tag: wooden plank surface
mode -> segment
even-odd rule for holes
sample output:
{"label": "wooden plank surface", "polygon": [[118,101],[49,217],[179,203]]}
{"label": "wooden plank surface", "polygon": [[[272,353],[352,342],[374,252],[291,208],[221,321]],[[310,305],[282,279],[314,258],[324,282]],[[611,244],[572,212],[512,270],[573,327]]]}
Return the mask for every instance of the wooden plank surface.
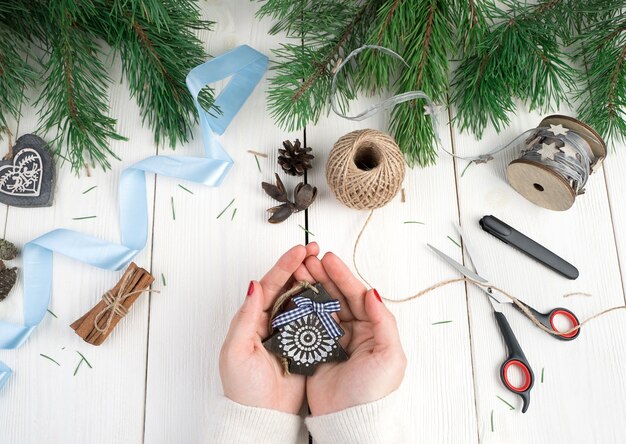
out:
{"label": "wooden plank surface", "polygon": [[[570,211],[554,212],[533,205],[509,186],[504,175],[507,163],[519,154],[510,152],[485,165],[472,165],[458,182],[461,221],[465,231],[480,254],[481,272],[505,290],[543,312],[560,305],[572,309],[582,320],[606,308],[624,304],[617,257],[603,173],[595,174],[589,180],[586,193],[578,198]],[[556,340],[532,325],[511,307],[504,307],[504,311],[534,371],[536,379],[528,412],[522,416],[520,399],[504,389],[497,375],[506,353],[487,300],[475,287],[469,290],[471,329],[480,439],[484,442],[618,442],[626,439],[626,430],[613,425],[622,422],[626,414],[626,382],[620,374],[626,363],[625,325],[620,314],[614,314],[585,326],[575,341],[567,342]],[[486,214],[493,214],[573,263],[580,270],[580,277],[572,282],[554,273],[482,231],[477,221]],[[515,137],[527,129],[536,127],[542,117],[536,114],[517,115],[510,128],[499,135],[487,130],[479,144],[471,136],[455,133],[455,145],[460,155],[485,152]],[[577,296],[563,298],[564,294],[577,291],[588,292],[591,297]],[[511,410],[498,396],[512,404],[516,410]],[[491,411],[494,415],[494,432],[491,431]],[[569,110],[561,110],[560,114],[570,114]]]}
{"label": "wooden plank surface", "polygon": [[[397,319],[408,362],[406,376],[401,389],[403,410],[409,413],[406,418],[409,431],[408,442],[473,442],[477,436],[466,298],[463,284],[459,283],[415,300],[399,304],[387,303]],[[357,251],[357,263],[364,277],[386,298],[402,299],[454,274],[425,247],[429,241],[460,261],[461,249],[446,237],[454,234],[453,223],[458,221],[457,202],[452,158],[442,156],[436,167],[408,169],[404,184],[407,203],[402,203],[400,194],[386,206],[375,211]],[[323,251],[332,251],[352,267],[352,254],[356,238],[369,213],[346,208],[336,200],[326,184],[324,164],[330,150],[338,138],[354,129],[369,128],[384,130],[387,124],[386,116],[382,114],[362,122],[351,122],[332,115],[321,120],[316,126],[307,128],[307,144],[312,147],[317,157],[309,182],[319,187],[318,201],[309,211],[309,230],[313,232]],[[376,99],[362,99],[352,105],[351,115],[373,103]],[[450,131],[443,131],[444,142],[450,151]],[[424,224],[404,224],[413,220]],[[453,321],[449,323],[433,324],[441,321]]]}
{"label": "wooden plank surface", "polygon": [[[202,442],[211,434],[207,428],[215,395],[222,392],[218,371],[218,355],[231,318],[242,303],[250,280],[260,279],[281,254],[293,245],[304,242],[304,233],[298,225],[304,226],[304,213],[297,214],[278,226],[266,222],[266,209],[277,204],[261,190],[261,181],[272,181],[276,165],[277,149],[285,139],[304,138],[302,133],[285,133],[273,124],[265,105],[265,94],[268,84],[263,79],[220,140],[236,163],[222,186],[218,189],[182,184],[195,192],[192,196],[177,186],[177,181],[159,177],[157,181],[155,213],[153,270],[156,276],[166,275],[167,287],[161,287],[162,293],[151,298],[145,443]],[[217,55],[242,44],[247,44],[266,54],[279,43],[281,37],[268,37],[269,22],[254,20],[257,5],[246,0],[204,3],[206,18],[217,21],[215,31],[206,35],[208,52]],[[202,155],[201,139],[198,132],[193,143],[184,149],[185,155]],[[268,159],[260,158],[261,173],[248,149],[268,153]],[[298,181],[289,177],[284,184],[291,191]],[[172,219],[170,204],[173,195],[176,206],[176,220]],[[234,197],[235,202],[220,218],[216,218]],[[235,217],[231,220],[233,208],[238,208]]]}
{"label": "wooden plank surface", "polygon": [[[213,189],[162,177],[147,179],[152,241],[135,261],[154,273],[159,294],[143,295],[106,343],[98,348],[83,343],[68,326],[93,305],[121,274],[106,272],[55,255],[52,312],[23,347],[14,351],[0,351],[0,358],[17,371],[0,395],[0,443],[78,442],[109,443],[211,442],[208,422],[216,395],[222,393],[218,372],[218,353],[232,315],[241,304],[250,279],[259,278],[287,248],[304,241],[305,214],[297,214],[281,225],[268,225],[265,210],[275,204],[260,188],[261,180],[272,181],[281,140],[305,137],[305,131],[288,133],[276,127],[266,107],[267,75],[220,140],[236,163],[222,187]],[[542,310],[561,305],[572,309],[582,319],[611,306],[624,304],[626,253],[626,204],[622,196],[625,186],[626,146],[618,145],[571,210],[559,214],[535,206],[516,193],[505,180],[505,168],[513,153],[485,165],[466,167],[442,153],[436,167],[408,169],[404,183],[407,199],[403,204],[398,197],[374,214],[356,255],[362,274],[387,298],[400,299],[457,274],[424,247],[428,241],[457,259],[463,259],[462,250],[446,237],[457,239],[452,225],[459,220],[481,254],[484,274],[521,299]],[[407,422],[410,442],[626,442],[626,382],[622,374],[626,364],[625,326],[621,312],[586,325],[576,342],[561,342],[540,331],[509,306],[504,310],[536,374],[529,411],[522,416],[520,400],[504,389],[497,373],[506,353],[487,301],[478,290],[455,284],[404,304],[387,303],[397,318],[409,362],[402,390],[402,410],[397,414]],[[118,130],[130,140],[111,144],[123,159],[109,172],[94,171],[91,178],[76,178],[66,165],[60,168],[54,207],[32,210],[0,207],[0,218],[6,237],[19,245],[58,226],[77,229],[112,241],[119,241],[117,185],[121,169],[154,153],[171,154],[170,150],[155,147],[150,129],[142,127],[140,116],[124,82],[111,87],[112,116],[119,118]],[[336,252],[352,268],[353,243],[368,213],[349,209],[337,202],[326,185],[324,164],[335,140],[355,128],[387,128],[387,116],[381,115],[357,124],[331,115],[306,128],[306,142],[317,155],[308,181],[320,189],[317,200],[308,213],[308,228],[323,250]],[[209,52],[215,56],[244,43],[267,54],[285,38],[266,34],[272,23],[253,17],[259,4],[245,0],[200,2],[206,18],[217,22],[215,31],[200,34]],[[476,222],[485,214],[496,215],[574,263],[582,275],[571,282],[549,271],[481,231]],[[509,129],[498,136],[489,129],[481,141],[457,131],[445,131],[444,144],[460,154],[481,154],[537,125],[542,116],[520,112]],[[0,306],[2,319],[21,321],[21,276],[18,288]],[[11,126],[17,136],[35,130],[38,116],[27,106],[22,119]],[[202,156],[202,142],[197,130],[195,140],[173,154]],[[95,368],[82,367],[73,377],[79,350]],[[352,103],[352,110],[362,110],[376,99],[366,97]],[[267,159],[260,158],[261,172],[248,148],[269,154]],[[593,295],[563,298],[562,294],[580,290]],[[218,220],[217,215],[234,197],[235,203]],[[40,352],[58,360],[60,367],[40,356]],[[120,78],[120,65],[116,64],[111,77]],[[291,190],[298,180],[289,178],[285,184]],[[91,215],[98,218],[78,221],[72,218]],[[498,396],[516,407],[512,411]]]}
{"label": "wooden plank surface", "polygon": [[[94,439],[100,443],[140,442],[142,438],[148,311],[148,297],[143,295],[104,345],[96,348],[82,341],[68,325],[95,305],[105,291],[111,288],[121,276],[121,272],[105,271],[56,255],[54,259],[52,295],[50,309],[57,317],[47,315],[25,344],[15,351],[0,351],[0,357],[16,371],[0,395],[0,443],[81,442]],[[112,149],[124,159],[114,163],[111,171],[92,170],[92,177],[78,177],[70,171],[69,165],[59,165],[54,203],[51,207],[34,209],[8,208],[5,236],[21,248],[27,242],[55,228],[70,228],[114,242],[120,242],[118,218],[118,174],[127,166],[156,152],[151,132],[142,126],[138,108],[130,98],[125,82],[115,81],[111,89],[111,115],[119,118],[118,131],[131,140],[111,142]],[[11,313],[3,317],[19,323],[22,319],[22,275],[18,272],[17,288],[9,297]],[[35,131],[38,125],[36,110],[26,105],[19,123],[19,135]],[[150,245],[134,259],[138,265],[150,268]],[[77,351],[82,352],[92,365],[93,370],[83,363],[77,374],[73,375],[80,358]],[[149,212],[152,216],[152,194],[154,180],[151,176],[147,181]],[[110,76],[117,80],[121,78],[121,63],[116,62]],[[60,367],[39,355],[48,355],[59,362]],[[76,220],[72,218],[96,215],[94,219]],[[21,261],[19,257],[15,264],[21,269]],[[34,98],[38,92],[33,91],[28,94]],[[93,186],[97,187],[86,193],[82,193]]]}

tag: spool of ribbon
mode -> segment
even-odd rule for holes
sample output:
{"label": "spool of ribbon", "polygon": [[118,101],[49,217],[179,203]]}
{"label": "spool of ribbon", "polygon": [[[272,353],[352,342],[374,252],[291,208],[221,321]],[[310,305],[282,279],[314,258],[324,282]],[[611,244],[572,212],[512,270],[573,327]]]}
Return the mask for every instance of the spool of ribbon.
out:
{"label": "spool of ribbon", "polygon": [[296,308],[283,313],[275,317],[272,322],[272,328],[276,329],[295,320],[303,317],[311,313],[316,313],[322,324],[328,333],[332,338],[336,338],[342,336],[342,332],[332,317],[331,313],[340,311],[340,303],[336,300],[322,303],[314,301],[308,298],[298,296],[291,299],[296,304]]}
{"label": "spool of ribbon", "polygon": [[[117,244],[78,232],[65,229],[55,229],[25,244],[23,251],[24,292],[23,301],[23,325],[0,321],[0,349],[14,349],[23,344],[45,315],[50,299],[52,284],[53,252],[102,269],[118,270],[124,267],[145,247],[148,233],[148,211],[145,179],[148,172],[212,186],[219,186],[234,163],[216,137],[223,133],[261,79],[267,67],[269,58],[246,45],[242,45],[191,70],[186,79],[187,87],[192,95],[199,115],[203,141],[205,157],[163,156],[152,156],[132,165],[121,173],[119,184],[119,208],[121,244]],[[214,101],[222,113],[215,117],[204,111],[198,101],[198,94],[205,85],[231,77],[230,81]],[[0,361],[0,388],[6,383],[11,370]]]}

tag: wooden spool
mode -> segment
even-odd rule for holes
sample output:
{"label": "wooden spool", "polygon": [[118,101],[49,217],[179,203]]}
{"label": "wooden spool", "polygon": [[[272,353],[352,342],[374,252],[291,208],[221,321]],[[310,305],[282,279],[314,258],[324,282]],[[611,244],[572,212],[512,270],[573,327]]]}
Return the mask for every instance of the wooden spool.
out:
{"label": "wooden spool", "polygon": [[[551,210],[562,211],[569,209],[575,201],[576,193],[569,182],[559,174],[544,164],[524,159],[516,159],[509,163],[507,170],[507,178],[512,187],[525,198],[537,205]],[[539,127],[548,127],[552,125],[561,125],[565,128],[575,132],[585,139],[591,148],[591,174],[602,164],[607,152],[606,145],[602,138],[593,128],[574,118],[560,115],[553,115],[547,117],[540,122]]]}

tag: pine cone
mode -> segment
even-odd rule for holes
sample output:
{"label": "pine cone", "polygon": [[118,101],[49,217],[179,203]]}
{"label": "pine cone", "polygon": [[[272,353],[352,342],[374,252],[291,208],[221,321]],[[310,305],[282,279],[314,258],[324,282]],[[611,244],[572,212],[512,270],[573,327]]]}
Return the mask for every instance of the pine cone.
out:
{"label": "pine cone", "polygon": [[295,176],[302,176],[306,170],[310,169],[312,166],[311,162],[314,158],[313,154],[309,154],[313,149],[309,147],[302,147],[299,139],[296,139],[294,143],[288,140],[284,141],[283,144],[284,149],[279,149],[278,163],[282,168],[285,173]]}
{"label": "pine cone", "polygon": [[17,277],[16,269],[15,267],[7,269],[4,262],[0,261],[0,301],[3,301],[7,296],[15,284]]}
{"label": "pine cone", "polygon": [[11,260],[15,258],[17,254],[17,249],[13,243],[4,239],[0,239],[0,260]]}

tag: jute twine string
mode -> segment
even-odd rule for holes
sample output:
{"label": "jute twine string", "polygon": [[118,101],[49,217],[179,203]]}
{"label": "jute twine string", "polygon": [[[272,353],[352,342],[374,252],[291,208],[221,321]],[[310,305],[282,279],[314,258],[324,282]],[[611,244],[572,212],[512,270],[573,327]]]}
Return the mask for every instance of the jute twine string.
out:
{"label": "jute twine string", "polygon": [[[107,305],[94,317],[94,327],[98,332],[103,333],[107,332],[111,325],[114,315],[121,317],[128,315],[128,309],[122,304],[128,297],[145,292],[152,293],[159,293],[159,291],[147,289],[134,291],[129,293],[125,293],[126,288],[132,276],[130,273],[124,278],[116,295],[112,294],[111,290],[107,291],[102,297],[102,299]],[[99,323],[103,316],[107,316],[104,328],[100,327]]]}
{"label": "jute twine string", "polygon": [[366,129],[351,132],[341,137],[335,144],[329,155],[326,166],[326,177],[329,187],[339,201],[349,207],[357,209],[373,209],[381,207],[388,203],[398,192],[404,179],[405,169],[405,163],[403,155],[393,138],[387,134],[373,129]]}
{"label": "jute twine string", "polygon": [[[268,324],[269,336],[273,333],[272,321],[287,301],[289,299],[294,295],[298,293],[303,289],[309,289],[318,294],[319,290],[309,283],[305,281],[299,281],[297,285],[293,287],[289,290],[283,293],[275,300],[270,313]],[[280,360],[285,375],[289,375],[289,361],[285,357],[281,357]]]}
{"label": "jute twine string", "polygon": [[[544,326],[530,311],[526,305],[522,303],[515,297],[502,289],[492,285],[484,283],[465,277],[441,281],[410,296],[400,299],[391,299],[383,297],[385,301],[393,303],[404,303],[421,297],[433,291],[451,284],[459,282],[470,282],[484,288],[492,288],[508,298],[515,304],[532,323],[545,332],[555,336],[568,335],[578,330],[585,324],[610,312],[620,310],[626,310],[626,305],[612,307],[604,310],[589,317],[584,320],[578,325],[566,331],[554,331]],[[358,275],[368,287],[373,288],[372,286],[362,274],[357,266],[356,255],[358,246],[362,236],[373,215],[373,209],[368,216],[356,239],[353,251],[353,265]],[[566,297],[577,295],[592,296],[587,293],[570,293],[563,296]]]}

